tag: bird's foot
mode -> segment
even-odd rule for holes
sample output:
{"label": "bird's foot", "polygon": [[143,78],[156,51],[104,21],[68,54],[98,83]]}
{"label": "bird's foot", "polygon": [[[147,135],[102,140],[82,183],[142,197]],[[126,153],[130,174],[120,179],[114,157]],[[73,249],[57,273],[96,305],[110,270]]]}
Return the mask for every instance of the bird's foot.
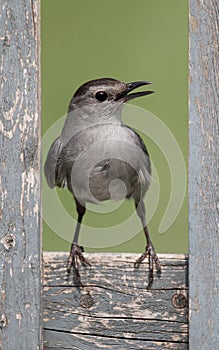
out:
{"label": "bird's foot", "polygon": [[162,274],[161,273],[161,267],[160,262],[153,246],[152,243],[148,243],[146,247],[145,252],[138,258],[134,264],[134,267],[138,268],[143,261],[148,257],[149,267],[149,279],[148,288],[150,288],[153,282],[154,278],[154,264],[155,264],[158,275]]}
{"label": "bird's foot", "polygon": [[73,243],[71,247],[70,254],[68,259],[67,270],[68,275],[70,274],[71,268],[72,266],[76,279],[77,282],[80,287],[83,287],[83,285],[81,281],[81,276],[79,270],[79,263],[86,266],[91,266],[91,265],[88,260],[84,257],[83,252],[83,248],[78,245],[79,244]]}

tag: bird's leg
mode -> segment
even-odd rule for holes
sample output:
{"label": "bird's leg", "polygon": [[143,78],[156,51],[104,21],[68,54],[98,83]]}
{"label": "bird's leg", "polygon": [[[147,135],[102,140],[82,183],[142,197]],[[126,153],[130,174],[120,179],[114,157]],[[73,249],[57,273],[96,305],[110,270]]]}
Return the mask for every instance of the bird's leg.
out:
{"label": "bird's leg", "polygon": [[83,247],[78,246],[78,240],[81,223],[86,210],[84,206],[83,206],[76,200],[77,211],[78,213],[78,218],[72,244],[71,245],[70,254],[68,259],[67,270],[68,275],[70,274],[71,268],[72,266],[79,286],[83,286],[81,282],[81,278],[79,270],[79,265],[80,261],[83,265],[91,265],[85,257],[84,258],[83,251]]}
{"label": "bird's leg", "polygon": [[150,238],[149,232],[146,224],[145,213],[145,209],[143,201],[141,201],[135,203],[137,212],[141,220],[146,239],[146,247],[145,251],[136,261],[134,265],[135,267],[139,267],[139,266],[148,256],[149,268],[149,278],[148,289],[152,285],[154,277],[154,264],[155,264],[158,274],[161,274],[161,266],[157,255],[154,247]]}

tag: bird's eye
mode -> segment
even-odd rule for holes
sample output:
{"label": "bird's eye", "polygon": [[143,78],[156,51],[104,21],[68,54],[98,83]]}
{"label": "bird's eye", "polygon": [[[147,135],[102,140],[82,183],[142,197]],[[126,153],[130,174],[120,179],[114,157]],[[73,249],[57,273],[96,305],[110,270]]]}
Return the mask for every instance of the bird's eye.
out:
{"label": "bird's eye", "polygon": [[106,92],[104,91],[98,91],[95,96],[98,101],[102,102],[106,100],[108,96]]}

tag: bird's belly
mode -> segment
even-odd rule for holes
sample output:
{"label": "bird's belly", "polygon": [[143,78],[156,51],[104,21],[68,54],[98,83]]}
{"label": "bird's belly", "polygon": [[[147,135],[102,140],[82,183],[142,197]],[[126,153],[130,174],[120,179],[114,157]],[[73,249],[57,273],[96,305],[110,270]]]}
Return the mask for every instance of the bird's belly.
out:
{"label": "bird's belly", "polygon": [[144,194],[148,187],[150,182],[150,163],[149,159],[139,145],[134,143],[127,133],[126,129],[118,126],[110,129],[110,126],[101,126],[99,129],[95,128],[90,130],[89,139],[84,134],[80,133],[80,138],[75,139],[66,151],[66,159],[68,179],[71,177],[71,185],[69,188],[76,198],[86,201],[93,202],[102,201],[110,199],[120,199],[132,197],[134,193],[139,192],[139,185],[141,188],[141,192]]}
{"label": "bird's belly", "polygon": [[81,199],[81,200],[95,203],[99,201],[103,201],[111,199],[118,200],[131,197],[135,192],[140,191],[141,185],[139,179],[139,175],[137,171],[130,165],[120,160],[116,159],[108,159],[97,163],[88,173],[87,169],[80,167],[79,173],[75,174],[74,178],[72,182],[73,192],[76,197]]}

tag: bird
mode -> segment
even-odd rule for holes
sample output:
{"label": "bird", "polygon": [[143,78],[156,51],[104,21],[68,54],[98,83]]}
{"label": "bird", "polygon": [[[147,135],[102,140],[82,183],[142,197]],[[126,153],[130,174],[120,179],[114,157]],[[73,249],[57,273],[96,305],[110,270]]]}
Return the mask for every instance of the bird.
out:
{"label": "bird", "polygon": [[67,264],[67,273],[70,274],[72,267],[78,283],[82,287],[80,265],[91,265],[83,253],[84,249],[78,243],[79,234],[87,203],[101,204],[102,201],[110,200],[133,199],[137,214],[141,221],[146,240],[146,249],[133,265],[137,268],[147,257],[149,266],[148,279],[148,288],[152,285],[154,278],[154,267],[156,267],[157,275],[161,274],[161,265],[150,236],[146,221],[145,205],[143,200],[151,181],[151,163],[148,151],[141,137],[137,132],[122,121],[122,110],[125,104],[135,98],[152,94],[154,91],[132,91],[140,87],[151,84],[149,81],[139,81],[127,83],[111,78],[100,78],[86,82],[77,89],[69,103],[67,115],[61,134],[55,139],[50,148],[44,166],[44,172],[49,187],[66,187],[72,195],[75,202],[78,216]]}

